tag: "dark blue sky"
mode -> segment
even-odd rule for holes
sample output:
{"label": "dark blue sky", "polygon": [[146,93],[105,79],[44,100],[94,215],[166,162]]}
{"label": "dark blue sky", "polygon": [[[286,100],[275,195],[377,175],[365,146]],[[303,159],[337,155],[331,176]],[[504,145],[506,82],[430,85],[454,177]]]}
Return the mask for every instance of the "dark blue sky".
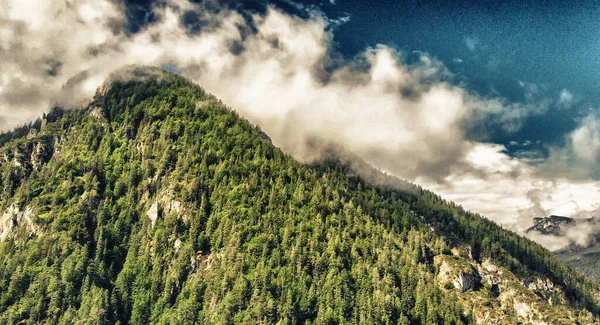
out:
{"label": "dark blue sky", "polygon": [[546,114],[529,119],[522,130],[516,134],[504,134],[500,132],[493,135],[493,141],[504,143],[513,140],[522,141],[527,140],[558,141],[576,125],[573,119],[587,113],[590,108],[599,106],[600,97],[596,88],[600,75],[600,2],[580,1],[559,2],[539,1],[484,1],[477,3],[470,1],[371,1],[337,0],[334,5],[327,1],[305,1],[320,6],[331,17],[349,15],[351,21],[337,28],[335,34],[338,50],[346,55],[352,55],[368,47],[379,43],[392,45],[406,52],[423,51],[441,60],[469,90],[484,95],[502,96],[512,101],[521,102],[526,100],[524,87],[520,85],[519,81],[536,86],[538,90],[537,100],[556,100],[563,88],[572,92],[579,103],[568,109],[551,108]]}
{"label": "dark blue sky", "polygon": [[[576,105],[566,108],[551,104],[547,113],[529,118],[519,132],[510,134],[500,130],[492,131],[487,140],[507,145],[511,141],[541,141],[547,143],[559,141],[576,126],[575,120],[600,105],[600,95],[596,89],[600,74],[600,1],[479,1],[397,1],[387,0],[371,1],[349,0],[276,0],[272,1],[258,0],[235,1],[231,0],[197,0],[215,8],[226,6],[245,12],[262,12],[267,4],[272,4],[289,12],[303,15],[297,4],[316,7],[326,13],[329,18],[350,17],[349,21],[335,28],[336,50],[350,58],[366,48],[381,44],[389,45],[410,54],[414,51],[425,52],[443,62],[456,77],[455,82],[463,84],[469,91],[485,96],[503,97],[512,102],[527,102],[528,89],[536,89],[532,100],[555,102],[564,88],[574,95]],[[147,15],[153,0],[128,0],[132,31],[153,18]]]}

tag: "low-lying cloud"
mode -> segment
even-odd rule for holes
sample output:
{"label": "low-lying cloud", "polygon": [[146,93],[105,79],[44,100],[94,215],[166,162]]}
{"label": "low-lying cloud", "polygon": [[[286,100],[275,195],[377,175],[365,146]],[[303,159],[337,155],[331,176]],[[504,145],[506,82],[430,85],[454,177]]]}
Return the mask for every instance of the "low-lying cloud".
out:
{"label": "low-lying cloud", "polygon": [[[526,118],[545,113],[550,107],[547,101],[508,102],[501,98],[485,98],[469,92],[453,81],[453,76],[443,63],[422,52],[409,64],[406,54],[384,45],[369,48],[353,58],[344,58],[333,49],[332,21],[317,11],[308,12],[308,19],[297,18],[271,7],[263,14],[244,15],[227,9],[207,11],[204,5],[172,0],[154,7],[154,21],[133,34],[124,30],[128,23],[123,6],[111,1],[76,0],[68,2],[2,0],[0,4],[0,128],[6,130],[33,119],[55,103],[68,106],[82,105],[113,71],[132,64],[169,66],[195,81],[265,130],[276,144],[298,159],[307,162],[319,159],[322,148],[339,147],[394,175],[420,183],[465,206],[517,230],[534,214],[560,211],[568,215],[592,211],[600,190],[595,182],[600,141],[599,121],[593,114],[581,121],[580,127],[568,136],[565,147],[550,148],[550,158],[535,166],[507,155],[504,146],[475,141],[470,134],[484,140],[490,126],[508,133],[521,129]],[[527,193],[546,193],[539,199]],[[561,94],[561,101],[573,99]]]}

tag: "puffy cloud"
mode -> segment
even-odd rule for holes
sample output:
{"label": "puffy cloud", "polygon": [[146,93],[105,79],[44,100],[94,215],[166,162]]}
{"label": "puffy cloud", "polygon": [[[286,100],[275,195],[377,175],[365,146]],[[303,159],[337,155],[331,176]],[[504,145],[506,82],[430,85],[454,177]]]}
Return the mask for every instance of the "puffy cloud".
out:
{"label": "puffy cloud", "polygon": [[[15,13],[23,12],[20,3],[8,3],[8,26],[23,26],[24,34],[18,38],[24,49],[10,47],[10,64],[16,71],[4,71],[12,88],[0,94],[5,118],[27,120],[44,108],[48,100],[69,104],[78,103],[80,98],[69,94],[89,96],[108,74],[120,66],[132,64],[169,65],[201,84],[264,129],[278,145],[306,162],[319,156],[314,144],[343,146],[381,168],[410,179],[423,175],[440,181],[455,168],[467,168],[462,161],[471,146],[465,139],[464,122],[475,122],[491,114],[496,115],[498,123],[510,125],[527,113],[525,107],[505,108],[501,100],[479,98],[450,83],[451,75],[440,62],[422,53],[415,64],[406,64],[403,54],[385,46],[372,47],[350,61],[336,56],[331,49],[333,36],[327,27],[330,22],[316,11],[309,20],[293,17],[271,8],[264,16],[254,14],[251,29],[244,17],[236,12],[224,10],[208,15],[202,6],[182,1],[172,1],[155,9],[157,21],[135,35],[128,36],[110,27],[125,25],[123,9],[111,2],[94,2],[80,0],[69,4],[43,4],[32,15],[40,20],[28,19]],[[197,18],[190,27],[189,15]],[[44,67],[55,62],[59,63],[49,69]],[[15,115],[17,111],[31,113]]]}
{"label": "puffy cloud", "polygon": [[600,168],[598,162],[600,159],[600,117],[597,113],[593,112],[584,117],[578,124],[577,128],[565,136],[565,146],[551,146],[549,158],[540,166],[539,173],[541,177],[550,177],[553,175],[583,180],[588,179],[600,179]]}
{"label": "puffy cloud", "polygon": [[[600,184],[593,179],[577,180],[558,176],[540,177],[538,165],[531,165],[518,158],[513,158],[505,154],[505,146],[478,143],[467,157],[471,164],[478,167],[479,173],[456,173],[448,177],[445,183],[429,183],[421,181],[446,198],[459,203],[480,213],[511,229],[522,233],[533,224],[532,218],[548,216],[552,214],[572,217],[576,219],[584,219],[600,215]],[[591,235],[600,231],[599,227],[590,227],[581,225],[569,230],[564,237],[544,236],[533,232],[526,235],[551,249],[557,249],[572,243],[584,245],[591,239]]]}
{"label": "puffy cloud", "polygon": [[98,64],[107,46],[114,46],[123,37],[115,33],[117,27],[125,23],[120,7],[109,1],[82,1],[62,2],[29,0],[19,1],[4,1],[0,3],[0,129],[6,129],[34,118],[54,102],[80,103],[92,93],[97,85],[102,82],[102,76],[94,75],[93,70],[102,69]]}
{"label": "puffy cloud", "polygon": [[[82,104],[113,71],[132,64],[168,66],[197,82],[267,132],[276,144],[303,162],[318,159],[325,149],[339,147],[368,161],[376,167],[403,178],[421,183],[468,208],[520,230],[520,222],[532,215],[530,207],[543,207],[537,213],[563,209],[567,213],[591,210],[591,198],[579,192],[586,190],[597,195],[599,190],[592,184],[562,180],[559,186],[545,186],[557,182],[522,160],[506,155],[505,147],[472,141],[467,134],[479,133],[483,139],[489,128],[501,128],[507,132],[518,130],[526,117],[547,112],[548,102],[529,100],[524,103],[509,103],[501,98],[484,98],[470,92],[453,82],[453,76],[441,62],[424,53],[417,53],[417,61],[409,63],[405,54],[383,45],[370,48],[353,58],[343,58],[333,50],[332,22],[316,10],[309,13],[305,20],[269,7],[264,14],[244,14],[224,8],[217,10],[179,0],[170,0],[154,8],[155,20],[136,33],[127,33],[126,8],[112,1],[73,0],[67,3],[37,0],[19,1],[0,0],[0,128],[6,129],[34,118],[54,103],[70,106]],[[566,149],[555,149],[555,157],[573,155],[583,162],[591,162],[598,149],[584,150],[584,146],[600,147],[591,137],[597,136],[597,123],[583,120],[581,131],[575,131],[569,138],[571,145]],[[577,202],[577,209],[565,210],[558,200]],[[549,193],[538,201],[528,194],[539,189]]]}

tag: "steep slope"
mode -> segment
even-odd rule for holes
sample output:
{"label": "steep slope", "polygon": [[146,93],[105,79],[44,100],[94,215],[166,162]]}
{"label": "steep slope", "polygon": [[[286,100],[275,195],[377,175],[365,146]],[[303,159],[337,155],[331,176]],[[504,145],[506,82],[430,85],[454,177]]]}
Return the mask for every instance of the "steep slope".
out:
{"label": "steep slope", "polygon": [[[418,187],[367,169],[362,162],[345,163],[333,158],[316,165],[301,165],[275,148],[262,132],[223,106],[217,99],[180,77],[154,70],[134,69],[132,79],[117,78],[100,90],[86,109],[64,112],[56,110],[42,120],[1,137],[0,160],[0,208],[3,212],[0,228],[0,323],[97,324],[221,324],[244,323],[319,324],[518,324],[588,324],[596,321],[599,287],[561,264],[548,250]],[[370,182],[356,176],[357,165]]]}
{"label": "steep slope", "polygon": [[600,235],[596,235],[592,242],[583,247],[573,244],[554,252],[558,258],[573,269],[582,273],[597,281],[600,281]]}

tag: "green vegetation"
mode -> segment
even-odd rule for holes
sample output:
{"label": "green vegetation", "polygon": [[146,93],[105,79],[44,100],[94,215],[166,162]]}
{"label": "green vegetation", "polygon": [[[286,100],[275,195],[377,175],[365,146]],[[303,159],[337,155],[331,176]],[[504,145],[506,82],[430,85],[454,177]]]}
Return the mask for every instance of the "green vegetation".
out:
{"label": "green vegetation", "polygon": [[[276,324],[470,324],[478,321],[464,302],[469,296],[438,282],[434,256],[449,255],[453,247],[470,247],[474,264],[488,259],[523,278],[543,277],[562,287],[573,319],[588,320],[598,313],[597,285],[567,268],[546,249],[423,189],[405,184],[403,190],[369,184],[353,174],[350,166],[333,159],[311,166],[302,165],[280,151],[257,129],[200,88],[179,77],[164,73],[162,77],[115,83],[98,93],[86,109],[64,112],[57,110],[38,122],[2,136],[0,154],[0,208],[5,211],[2,224],[9,233],[0,244],[0,323],[93,324]],[[477,295],[495,296],[491,289]]]}
{"label": "green vegetation", "polygon": [[596,281],[600,281],[600,236],[596,235],[588,246],[583,247],[572,244],[564,248],[554,252],[557,257],[560,260],[570,267],[588,276]]}

